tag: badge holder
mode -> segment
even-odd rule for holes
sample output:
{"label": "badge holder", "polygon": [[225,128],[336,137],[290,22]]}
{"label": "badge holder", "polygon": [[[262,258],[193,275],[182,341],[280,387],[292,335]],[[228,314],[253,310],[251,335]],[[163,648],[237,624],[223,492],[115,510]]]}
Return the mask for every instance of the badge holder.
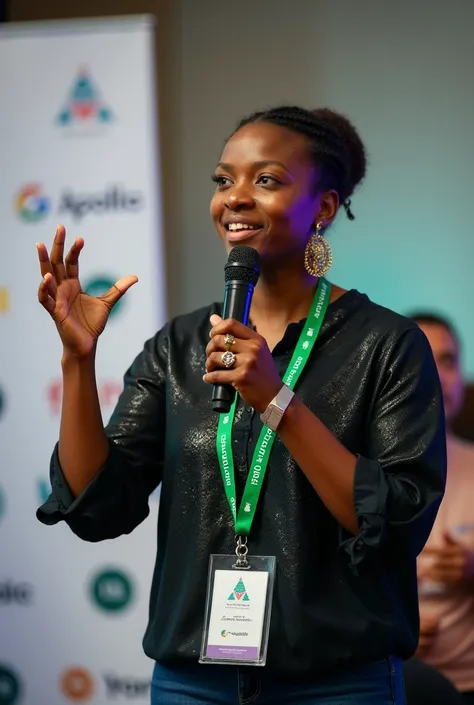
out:
{"label": "badge holder", "polygon": [[247,537],[237,537],[236,556],[213,554],[210,558],[202,645],[199,662],[205,664],[249,665],[264,666],[266,662],[275,575],[275,557],[267,556],[248,556]]}

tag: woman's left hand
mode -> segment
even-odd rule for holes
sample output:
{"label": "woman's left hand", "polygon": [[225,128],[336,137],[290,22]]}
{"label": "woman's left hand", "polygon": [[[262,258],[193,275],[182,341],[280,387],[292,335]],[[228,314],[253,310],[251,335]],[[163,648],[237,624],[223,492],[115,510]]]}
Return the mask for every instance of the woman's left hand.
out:
{"label": "woman's left hand", "polygon": [[[277,395],[283,384],[265,339],[254,331],[242,323],[232,319],[224,320],[216,315],[212,315],[210,321],[213,327],[210,332],[211,340],[206,349],[207,356],[206,367],[207,371],[203,378],[207,384],[230,384],[235,388],[246,404],[251,405],[258,413],[263,413],[273,398]],[[229,348],[235,356],[235,361],[232,367],[227,370],[222,360],[222,355],[229,347],[225,342],[226,334],[234,337],[235,341]]]}

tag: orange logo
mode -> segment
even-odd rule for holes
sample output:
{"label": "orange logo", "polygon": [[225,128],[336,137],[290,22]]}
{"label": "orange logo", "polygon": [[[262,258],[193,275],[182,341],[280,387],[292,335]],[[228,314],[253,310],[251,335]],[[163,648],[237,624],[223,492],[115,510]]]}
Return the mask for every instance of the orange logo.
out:
{"label": "orange logo", "polygon": [[60,688],[65,697],[74,702],[83,702],[88,700],[92,697],[94,690],[94,681],[92,675],[85,669],[81,667],[71,667],[62,673],[60,680]]}

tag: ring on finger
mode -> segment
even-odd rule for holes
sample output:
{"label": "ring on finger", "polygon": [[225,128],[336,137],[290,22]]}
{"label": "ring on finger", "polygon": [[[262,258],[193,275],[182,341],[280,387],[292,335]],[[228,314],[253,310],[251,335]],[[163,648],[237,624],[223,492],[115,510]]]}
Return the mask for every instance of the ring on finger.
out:
{"label": "ring on finger", "polygon": [[228,350],[222,354],[221,359],[222,362],[227,369],[231,368],[234,364],[236,359],[236,355],[232,352]]}
{"label": "ring on finger", "polygon": [[225,337],[224,342],[227,351],[230,351],[231,347],[235,344],[235,337],[231,334],[227,333]]}

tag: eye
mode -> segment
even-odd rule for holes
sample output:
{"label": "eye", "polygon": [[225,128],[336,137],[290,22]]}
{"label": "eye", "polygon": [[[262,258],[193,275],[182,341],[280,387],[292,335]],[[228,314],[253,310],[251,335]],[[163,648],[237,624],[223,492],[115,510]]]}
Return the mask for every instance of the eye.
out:
{"label": "eye", "polygon": [[230,179],[227,177],[220,175],[213,174],[211,178],[213,182],[217,185],[218,189],[224,188],[228,186],[230,183]]}
{"label": "eye", "polygon": [[262,175],[257,179],[257,184],[260,184],[264,186],[274,186],[281,183],[278,179],[272,176],[268,175]]}

